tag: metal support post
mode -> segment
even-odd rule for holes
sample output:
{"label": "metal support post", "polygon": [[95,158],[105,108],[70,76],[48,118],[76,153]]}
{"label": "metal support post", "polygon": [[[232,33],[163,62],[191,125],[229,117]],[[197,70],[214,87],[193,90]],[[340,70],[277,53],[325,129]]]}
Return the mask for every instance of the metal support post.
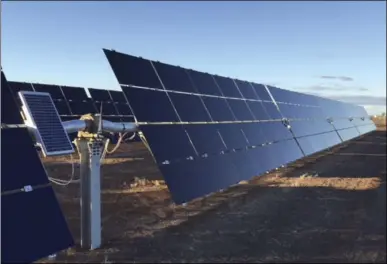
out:
{"label": "metal support post", "polygon": [[87,138],[77,138],[75,142],[80,155],[80,170],[81,184],[80,189],[81,225],[81,247],[92,250],[101,247],[101,197],[100,161],[104,146],[104,140]]}

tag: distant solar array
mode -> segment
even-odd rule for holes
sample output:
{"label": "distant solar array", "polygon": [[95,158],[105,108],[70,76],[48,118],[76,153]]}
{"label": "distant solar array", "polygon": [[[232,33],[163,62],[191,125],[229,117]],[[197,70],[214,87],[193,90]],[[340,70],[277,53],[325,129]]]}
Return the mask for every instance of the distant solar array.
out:
{"label": "distant solar array", "polygon": [[[20,108],[21,102],[17,92],[22,91],[46,92],[50,94],[62,121],[66,121],[80,118],[80,116],[90,113],[95,114],[101,112],[101,104],[102,108],[103,119],[104,119],[114,122],[133,122],[134,118],[123,92],[119,91],[88,88],[91,99],[87,94],[85,88],[58,85],[35,83],[30,83],[15,81],[8,81],[12,94]],[[118,139],[118,135],[105,135],[108,137],[114,142]],[[71,133],[69,136],[72,141],[76,137],[76,133]]]}
{"label": "distant solar array", "polygon": [[114,51],[104,50],[106,56],[126,97],[140,127],[176,203],[183,203],[198,197],[214,192],[314,153],[318,152],[373,130],[375,127],[363,107],[340,102],[305,94],[298,93],[256,83],[209,74],[128,55]]}
{"label": "distant solar array", "polygon": [[80,87],[61,86],[57,85],[10,81],[9,83],[13,96],[20,104],[20,100],[16,94],[20,91],[27,91],[46,92],[50,94],[53,100],[59,114],[63,121],[79,118],[82,115],[89,113],[100,113],[101,105],[102,103],[103,115],[104,119],[112,121],[133,122],[133,116],[123,92],[118,91],[88,88],[91,98],[87,94],[85,89]]}
{"label": "distant solar array", "polygon": [[1,75],[1,103],[2,107],[1,118],[1,149],[2,153],[1,158],[1,211],[2,215],[1,228],[1,263],[29,263],[72,246],[74,242],[53,190],[26,126],[25,126],[4,74],[2,70]]}

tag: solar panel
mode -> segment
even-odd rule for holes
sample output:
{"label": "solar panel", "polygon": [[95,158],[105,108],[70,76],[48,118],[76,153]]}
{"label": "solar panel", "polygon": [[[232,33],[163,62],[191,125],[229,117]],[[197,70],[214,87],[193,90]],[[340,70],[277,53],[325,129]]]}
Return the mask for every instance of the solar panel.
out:
{"label": "solar panel", "polygon": [[221,153],[222,151],[226,151],[226,147],[220,134],[215,124],[208,125],[206,124],[196,124],[194,125],[183,125],[183,127],[187,133],[193,145],[199,156],[206,154],[212,154],[216,155]]}
{"label": "solar panel", "polygon": [[94,102],[95,108],[97,109],[97,113],[99,113],[102,105],[102,115],[105,116],[114,116],[118,115],[117,109],[116,109],[112,103],[106,102]]}
{"label": "solar panel", "polygon": [[89,97],[88,97],[85,89],[84,88],[76,87],[65,86],[61,86],[61,88],[65,97],[67,100],[84,101],[88,101],[89,99]]}
{"label": "solar panel", "polygon": [[248,99],[257,100],[259,99],[253,87],[250,83],[246,81],[242,81],[237,79],[235,79],[235,82],[238,87],[239,90],[243,96],[243,98]]}
{"label": "solar panel", "polygon": [[54,103],[59,115],[61,116],[66,115],[71,115],[71,112],[69,107],[66,101],[53,100]]}
{"label": "solar panel", "polygon": [[92,102],[88,100],[89,101],[68,101],[68,104],[70,108],[72,115],[76,115],[78,116],[90,113],[99,113],[99,112]]}
{"label": "solar panel", "polygon": [[249,121],[254,120],[256,119],[253,114],[249,108],[248,104],[243,100],[227,99],[228,104],[230,107],[237,121]]}
{"label": "solar panel", "polygon": [[108,57],[109,63],[116,65],[121,64],[132,65],[136,65],[136,67],[130,68],[128,72],[127,69],[121,71],[117,67],[117,69],[114,73],[116,77],[120,84],[129,85],[159,89],[163,89],[161,84],[156,74],[152,65],[149,60],[147,60],[133,56],[128,55],[117,52],[110,53]]}
{"label": "solar panel", "polygon": [[255,83],[251,83],[253,87],[255,92],[260,100],[267,101],[271,102],[272,100],[269,93],[264,85]]}
{"label": "solar panel", "polygon": [[88,88],[88,90],[91,96],[94,101],[103,102],[107,102],[112,101],[110,94],[108,90],[98,89],[92,88]]}
{"label": "solar panel", "polygon": [[[46,173],[33,144],[27,128],[23,127],[2,127],[1,132],[1,164],[1,214],[3,215],[1,223],[1,238],[2,242],[1,257],[1,263],[31,263],[56,252],[73,246],[74,242],[52,188],[49,183]],[[17,107],[9,89],[5,76],[2,71],[1,89],[2,93],[1,101],[2,107],[2,124],[18,124],[23,123]]]}
{"label": "solar panel", "polygon": [[343,141],[347,141],[359,136],[359,134],[358,130],[354,127],[352,128],[350,128],[338,130],[337,131],[340,136],[342,140]]}
{"label": "solar panel", "polygon": [[207,122],[211,121],[209,114],[203,102],[199,96],[187,94],[169,93],[169,96],[176,110],[179,114],[180,120],[184,122]]}
{"label": "solar panel", "polygon": [[19,91],[34,91],[32,86],[31,83],[20,82],[16,82],[8,81],[8,84],[10,88],[12,95],[15,99],[18,106],[21,106],[21,102],[19,97],[18,94]]}
{"label": "solar panel", "polygon": [[199,93],[205,95],[212,95],[221,96],[222,94],[213,76],[207,73],[195,71],[196,70],[187,70],[188,74],[190,75],[190,79],[191,79],[194,86]]}
{"label": "solar panel", "polygon": [[166,90],[181,91],[181,92],[196,93],[198,92],[194,86],[187,71],[183,68],[173,66],[168,64],[157,62],[152,62],[157,72],[159,77],[163,80],[163,84]]}
{"label": "solar panel", "polygon": [[122,91],[118,91],[110,90],[109,93],[111,97],[112,101],[119,103],[127,103],[127,101],[123,92]]}
{"label": "solar panel", "polygon": [[27,119],[34,131],[37,142],[41,144],[44,155],[56,155],[69,154],[74,152],[73,147],[65,130],[64,129],[59,116],[52,99],[49,93],[32,92],[25,91],[19,92],[20,98],[21,98]]}
{"label": "solar panel", "polygon": [[210,74],[107,50],[103,50],[140,125],[141,130],[162,173],[176,203],[182,203],[218,190],[286,164],[308,155],[327,149],[349,138],[353,138],[359,135],[357,127],[362,123],[358,120],[351,119],[350,116],[362,115],[362,109],[331,100],[289,91],[274,87]]}
{"label": "solar panel", "polygon": [[151,90],[128,87],[122,87],[122,89],[126,95],[136,118],[140,122],[178,122],[179,120],[174,108],[171,103],[167,94],[167,92],[159,90]]}
{"label": "solar panel", "polygon": [[258,101],[247,101],[248,106],[255,118],[255,120],[270,120],[271,118],[268,113],[262,102]]}
{"label": "solar panel", "polygon": [[[36,173],[32,178],[30,173],[43,171],[43,167],[37,154],[34,145],[27,129],[28,128],[15,128],[13,129],[2,129],[1,133],[2,135],[1,147],[3,155],[1,155],[2,167],[2,171],[11,173],[8,177],[4,173],[1,179],[1,189],[2,193],[8,191],[17,190],[29,185],[33,186],[38,185],[44,185],[49,184],[47,176],[43,173]],[[17,175],[17,177],[11,176],[12,175]],[[21,164],[21,156],[22,160],[22,167]]]}
{"label": "solar panel", "polygon": [[212,120],[215,121],[219,122],[230,121],[235,121],[236,119],[227,103],[226,99],[218,97],[210,97],[202,96],[202,99],[205,105],[208,110]]}
{"label": "solar panel", "polygon": [[220,89],[225,97],[236,98],[242,98],[242,95],[238,89],[233,79],[221,76],[215,75],[214,74],[214,78]]}
{"label": "solar panel", "polygon": [[132,115],[131,109],[130,108],[128,104],[126,103],[117,103],[113,105],[116,107],[116,108],[119,115]]}
{"label": "solar panel", "polygon": [[43,84],[39,84],[35,83],[31,85],[33,86],[33,87],[36,92],[41,92],[48,93],[50,94],[52,99],[55,100],[65,100],[64,96],[60,87],[56,85]]}
{"label": "solar panel", "polygon": [[23,122],[20,112],[18,108],[14,97],[13,96],[4,74],[2,70],[1,73],[1,123],[12,124],[22,124]]}
{"label": "solar panel", "polygon": [[[31,263],[52,254],[68,248],[74,245],[73,239],[51,186],[34,190],[30,192],[19,192],[14,194],[2,195],[2,201],[1,212],[3,216],[1,223],[2,233],[2,246],[1,263]],[[36,175],[38,171],[24,171],[30,175]],[[5,176],[2,171],[2,178]],[[42,168],[41,173],[45,173]],[[16,175],[12,172],[12,176]]]}

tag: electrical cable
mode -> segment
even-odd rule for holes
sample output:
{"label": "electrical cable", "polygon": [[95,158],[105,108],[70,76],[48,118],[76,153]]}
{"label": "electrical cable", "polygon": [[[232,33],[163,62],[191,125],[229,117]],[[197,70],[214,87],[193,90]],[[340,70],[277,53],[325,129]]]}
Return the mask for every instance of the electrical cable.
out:
{"label": "electrical cable", "polygon": [[67,180],[57,179],[59,178],[48,177],[49,180],[53,183],[58,185],[65,186],[69,185],[71,183],[76,183],[80,181],[80,179],[75,179],[74,181],[75,171],[75,164],[72,153],[70,156],[71,159],[72,171],[70,179],[66,181]]}

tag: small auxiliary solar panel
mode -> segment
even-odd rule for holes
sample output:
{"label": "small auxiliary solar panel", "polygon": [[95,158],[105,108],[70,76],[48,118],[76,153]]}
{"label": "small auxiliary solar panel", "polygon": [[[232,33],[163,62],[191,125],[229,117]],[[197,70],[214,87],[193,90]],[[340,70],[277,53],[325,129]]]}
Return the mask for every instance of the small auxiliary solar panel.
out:
{"label": "small auxiliary solar panel", "polygon": [[36,92],[20,91],[19,95],[23,104],[23,110],[25,113],[27,119],[27,123],[34,133],[37,141],[42,146],[42,151],[45,156],[60,155],[73,153],[74,149],[70,140],[61,122],[61,119],[56,109],[53,101],[49,93]]}

